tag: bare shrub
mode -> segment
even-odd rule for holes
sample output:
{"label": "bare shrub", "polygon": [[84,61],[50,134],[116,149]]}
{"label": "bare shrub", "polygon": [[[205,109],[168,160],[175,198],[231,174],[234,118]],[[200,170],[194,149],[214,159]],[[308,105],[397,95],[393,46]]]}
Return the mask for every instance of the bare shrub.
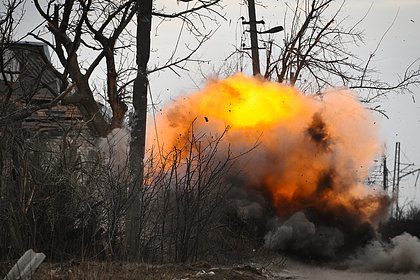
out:
{"label": "bare shrub", "polygon": [[227,179],[229,174],[233,169],[233,164],[236,158],[232,153],[229,146],[221,144],[227,132],[227,129],[220,135],[213,135],[195,134],[192,126],[188,139],[183,147],[175,147],[165,154],[152,154],[146,165],[145,187],[142,197],[143,220],[141,233],[142,255],[147,260],[163,262],[172,261],[179,262],[194,261],[204,256],[214,245],[215,240],[220,238],[220,231],[225,229],[222,222],[227,212],[227,194],[231,187]]}
{"label": "bare shrub", "polygon": [[140,221],[138,254],[141,260],[151,262],[179,262],[194,261],[212,253],[216,243],[223,242],[226,230],[226,215],[230,208],[227,194],[232,186],[226,179],[235,171],[234,162],[240,155],[235,155],[224,141],[227,129],[219,135],[196,134],[192,128],[184,147],[174,147],[165,153],[151,150],[146,164],[144,186],[140,192],[139,201],[130,200],[134,188],[129,188],[137,174],[130,174],[128,159],[115,154],[119,151],[110,143],[108,152],[104,153],[84,138],[80,131],[70,129],[63,132],[63,137],[53,139],[23,136],[19,130],[3,127],[1,134],[0,162],[2,175],[0,181],[0,224],[5,225],[0,233],[0,251],[3,257],[16,258],[28,248],[44,252],[50,260],[61,261],[72,259],[89,260],[114,259],[124,259],[126,250],[125,215],[131,203],[140,203]]}
{"label": "bare shrub", "polygon": [[388,240],[396,236],[400,235],[404,233],[408,233],[420,239],[420,209],[418,205],[409,205],[407,210],[400,215],[396,218],[392,218],[390,219],[380,227],[380,231],[383,237]]}
{"label": "bare shrub", "polygon": [[64,131],[60,138],[51,138],[44,134],[32,138],[27,132],[11,127],[2,127],[0,135],[0,165],[1,169],[0,188],[0,222],[3,226],[0,235],[0,255],[15,258],[29,248],[44,252],[52,260],[114,257],[121,246],[123,217],[127,199],[125,170],[114,170],[111,162],[104,160],[89,139],[77,129],[71,128]]}

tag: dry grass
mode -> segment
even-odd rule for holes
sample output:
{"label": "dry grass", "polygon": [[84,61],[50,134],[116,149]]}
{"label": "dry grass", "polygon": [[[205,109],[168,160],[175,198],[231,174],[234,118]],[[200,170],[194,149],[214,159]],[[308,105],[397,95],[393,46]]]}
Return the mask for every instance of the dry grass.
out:
{"label": "dry grass", "polygon": [[[62,263],[55,263],[43,262],[33,276],[34,280],[54,279],[77,280],[117,279],[124,280],[139,279],[152,280],[156,279],[165,280],[196,279],[209,279],[213,280],[232,279],[245,280],[258,279],[283,279],[276,277],[272,277],[274,271],[284,269],[286,264],[286,257],[280,255],[266,250],[263,249],[259,250],[252,250],[246,255],[245,250],[234,259],[221,259],[215,262],[200,261],[192,263],[180,264],[164,264],[160,265],[143,263],[111,262],[87,261],[79,262],[73,261]],[[13,261],[0,263],[0,279],[6,275],[8,271],[14,264],[15,260]]]}
{"label": "dry grass", "polygon": [[61,264],[43,263],[32,277],[35,280],[55,279],[76,280],[118,279],[122,280],[141,279],[150,280],[154,279],[161,280],[198,279],[209,279],[216,280],[229,279],[248,280],[255,279],[267,279],[263,267],[249,264],[245,265],[235,265],[228,267],[214,267],[208,263],[204,262],[200,262],[191,264],[171,264],[159,265],[124,263],[86,262],[80,264]]}

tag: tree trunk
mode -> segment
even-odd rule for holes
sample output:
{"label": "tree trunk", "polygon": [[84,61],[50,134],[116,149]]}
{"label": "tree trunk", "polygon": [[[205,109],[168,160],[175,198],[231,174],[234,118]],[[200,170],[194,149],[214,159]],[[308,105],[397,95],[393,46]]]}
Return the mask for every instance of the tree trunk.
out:
{"label": "tree trunk", "polygon": [[127,250],[129,260],[139,260],[141,256],[139,254],[140,236],[142,223],[141,218],[141,196],[143,184],[145,147],[146,129],[147,98],[148,88],[147,65],[150,55],[150,39],[152,8],[152,0],[137,0],[138,17],[137,28],[137,67],[138,65],[137,76],[134,84],[133,101],[134,113],[131,130],[130,154],[131,188],[129,191],[130,199],[129,207],[127,210],[126,228]]}

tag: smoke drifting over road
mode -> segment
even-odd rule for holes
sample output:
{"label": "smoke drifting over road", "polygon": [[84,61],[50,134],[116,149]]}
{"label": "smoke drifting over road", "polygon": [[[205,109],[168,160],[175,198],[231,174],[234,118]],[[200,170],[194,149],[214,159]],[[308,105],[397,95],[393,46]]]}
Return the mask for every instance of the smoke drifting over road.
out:
{"label": "smoke drifting over road", "polygon": [[369,243],[366,247],[359,249],[354,257],[347,262],[348,267],[354,270],[370,271],[399,272],[405,272],[414,271],[420,269],[420,240],[416,237],[414,237],[407,233],[405,233],[391,239],[390,243],[385,243],[375,240]]}
{"label": "smoke drifting over road", "polygon": [[[192,134],[199,140],[214,139],[228,129],[223,141],[218,144],[221,159],[229,151],[236,155],[245,153],[235,161],[236,172],[226,177],[235,186],[230,196],[240,218],[244,220],[252,219],[261,221],[266,230],[265,246],[272,249],[286,251],[313,258],[332,259],[366,244],[374,237],[376,225],[387,217],[390,198],[379,189],[368,188],[363,183],[375,158],[381,150],[377,136],[377,125],[370,112],[362,106],[352,92],[345,90],[331,90],[319,96],[305,96],[294,88],[256,78],[247,77],[239,73],[224,80],[213,80],[203,89],[186,97],[182,97],[167,106],[157,118],[159,145],[164,153],[177,146],[180,150],[187,148]],[[152,135],[148,143],[157,145]]]}

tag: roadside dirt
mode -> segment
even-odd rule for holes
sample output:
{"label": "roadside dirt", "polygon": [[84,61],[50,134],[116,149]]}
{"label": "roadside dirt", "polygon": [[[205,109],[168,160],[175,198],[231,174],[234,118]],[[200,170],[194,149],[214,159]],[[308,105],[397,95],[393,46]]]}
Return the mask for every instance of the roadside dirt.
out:
{"label": "roadside dirt", "polygon": [[255,262],[251,262],[240,264],[224,265],[215,265],[205,262],[200,262],[189,264],[170,264],[160,265],[120,263],[90,262],[78,263],[74,262],[62,264],[43,263],[33,276],[33,280],[46,279],[64,279],[68,280],[79,279],[106,279],[129,280],[133,279],[158,280],[252,280],[278,280],[293,279],[328,280],[416,280],[420,279],[420,271],[417,271],[404,274],[389,274],[377,272],[364,272],[353,269],[349,270],[337,269],[332,265],[328,266],[324,265],[307,264],[282,257],[270,257],[264,258],[259,258]]}
{"label": "roadside dirt", "polygon": [[84,264],[70,266],[54,264],[42,264],[32,279],[119,279],[123,280],[140,279],[179,280],[195,279],[230,280],[250,280],[254,279],[258,280],[269,279],[294,279],[281,277],[278,273],[274,274],[270,271],[259,265],[254,264],[236,265],[223,267],[221,266],[213,266],[207,263],[197,263],[186,265],[176,265],[174,264],[160,265],[134,264],[104,263],[82,263]]}

